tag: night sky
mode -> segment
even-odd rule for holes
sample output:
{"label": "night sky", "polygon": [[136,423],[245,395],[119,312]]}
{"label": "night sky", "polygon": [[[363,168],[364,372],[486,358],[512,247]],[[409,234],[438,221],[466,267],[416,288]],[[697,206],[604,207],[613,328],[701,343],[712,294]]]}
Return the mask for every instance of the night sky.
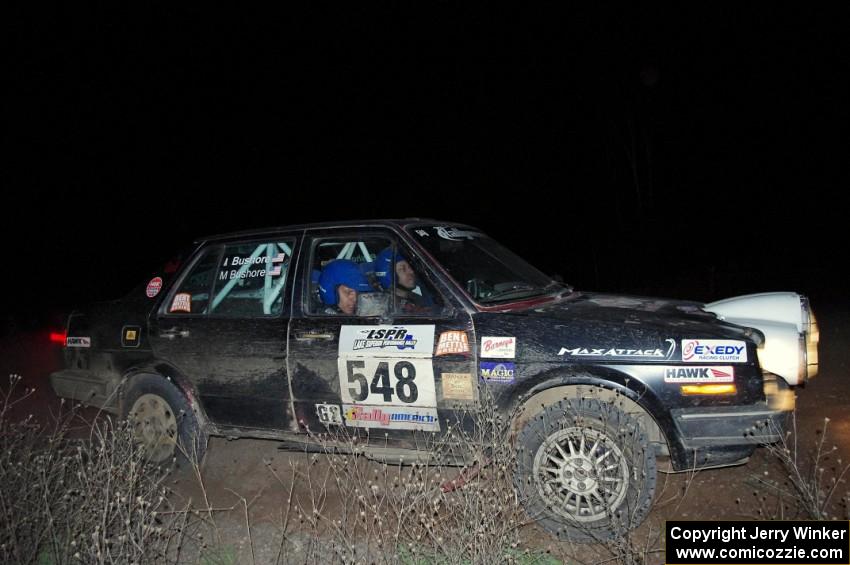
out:
{"label": "night sky", "polygon": [[133,13],[76,7],[11,13],[2,30],[12,45],[4,75],[3,133],[4,237],[4,318],[34,321],[92,300],[118,297],[149,277],[164,260],[197,236],[250,228],[325,220],[385,217],[430,217],[476,225],[548,273],[558,274],[578,288],[709,300],[747,292],[796,289],[826,303],[840,299],[844,287],[839,271],[847,257],[846,189],[850,186],[850,45],[847,38],[848,11],[779,10],[770,5],[685,11],[681,8],[601,12],[582,9],[556,13],[443,3],[405,4],[403,9],[318,6],[271,14],[238,4],[226,12],[147,3]]}

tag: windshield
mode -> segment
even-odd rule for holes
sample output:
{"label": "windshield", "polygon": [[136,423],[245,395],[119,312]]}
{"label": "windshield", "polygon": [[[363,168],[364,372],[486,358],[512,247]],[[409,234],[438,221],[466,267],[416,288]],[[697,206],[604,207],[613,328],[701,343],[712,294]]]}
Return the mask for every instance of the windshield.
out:
{"label": "windshield", "polygon": [[486,304],[523,299],[561,290],[562,286],[483,233],[465,228],[438,226],[418,226],[408,229],[411,234],[449,273],[469,294],[477,303]]}

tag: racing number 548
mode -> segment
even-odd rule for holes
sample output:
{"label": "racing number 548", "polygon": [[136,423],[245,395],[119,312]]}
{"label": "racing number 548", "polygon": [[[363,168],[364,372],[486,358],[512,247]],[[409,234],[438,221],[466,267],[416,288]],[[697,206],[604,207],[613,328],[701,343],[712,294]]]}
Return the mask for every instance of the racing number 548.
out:
{"label": "racing number 548", "polygon": [[365,368],[365,362],[361,360],[346,360],[346,372],[349,385],[348,391],[354,401],[365,401],[371,393],[382,396],[385,402],[392,402],[393,392],[397,395],[399,400],[405,403],[414,403],[418,398],[418,389],[415,382],[416,372],[414,365],[407,361],[394,362],[392,372],[396,380],[395,388],[391,385],[389,361],[383,361],[379,362],[370,383],[366,375],[362,372]]}

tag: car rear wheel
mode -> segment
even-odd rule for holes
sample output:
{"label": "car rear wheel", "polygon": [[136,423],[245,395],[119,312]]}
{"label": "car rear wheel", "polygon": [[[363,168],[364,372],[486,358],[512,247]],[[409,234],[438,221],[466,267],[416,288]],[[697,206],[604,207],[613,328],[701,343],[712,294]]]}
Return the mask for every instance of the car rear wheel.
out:
{"label": "car rear wheel", "polygon": [[164,378],[152,375],[142,375],[134,380],[124,399],[124,416],[130,423],[135,440],[143,447],[148,461],[154,464],[162,464],[174,460],[180,465],[191,461],[201,462],[207,445],[207,436],[200,427],[197,417],[183,393],[172,383]]}
{"label": "car rear wheel", "polygon": [[560,538],[583,542],[600,541],[623,533],[638,526],[649,512],[656,485],[656,469],[655,458],[646,434],[638,422],[612,403],[593,399],[568,399],[549,406],[525,423],[519,434],[515,484],[522,495],[528,514],[546,529]]}

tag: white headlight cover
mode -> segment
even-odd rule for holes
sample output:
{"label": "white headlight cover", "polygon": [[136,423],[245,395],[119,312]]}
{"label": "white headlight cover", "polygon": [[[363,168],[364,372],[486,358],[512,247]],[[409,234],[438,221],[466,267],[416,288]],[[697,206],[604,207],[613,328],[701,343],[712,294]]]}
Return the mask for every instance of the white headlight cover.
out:
{"label": "white headlight cover", "polygon": [[758,350],[759,363],[763,369],[780,376],[791,386],[801,384],[816,374],[818,365],[817,352],[818,333],[817,324],[806,297],[790,292],[777,292],[742,296],[723,300],[707,304],[704,309],[715,314],[722,320],[739,325],[758,329],[765,336],[765,342]]}

